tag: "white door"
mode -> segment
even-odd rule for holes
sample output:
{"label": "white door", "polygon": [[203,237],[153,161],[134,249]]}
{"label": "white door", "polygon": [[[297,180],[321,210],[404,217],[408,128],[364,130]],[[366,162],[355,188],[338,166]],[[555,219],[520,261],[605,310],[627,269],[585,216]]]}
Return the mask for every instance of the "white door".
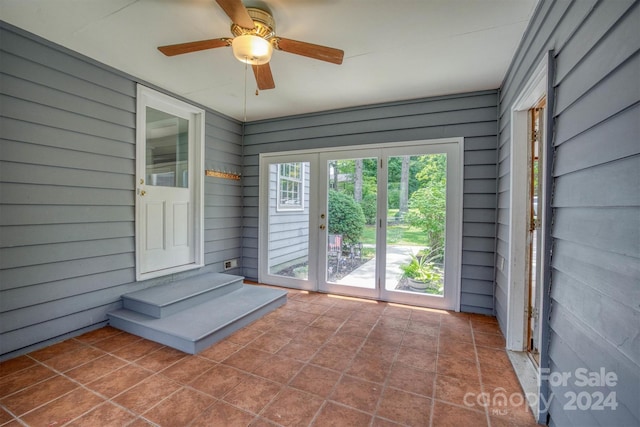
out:
{"label": "white door", "polygon": [[137,174],[136,230],[137,244],[137,269],[139,280],[202,266],[201,235],[201,168],[198,160],[200,133],[197,125],[200,120],[190,109],[158,101],[155,96],[148,96],[143,92],[138,102],[145,103],[138,109]]}
{"label": "white door", "polygon": [[[459,306],[462,214],[462,140],[455,139],[398,144],[393,148],[374,146],[329,151],[262,155],[260,162],[261,188],[260,197],[259,282],[338,294],[456,310]],[[422,288],[408,285],[408,271],[413,259],[423,260],[421,267],[429,277],[428,284]]]}

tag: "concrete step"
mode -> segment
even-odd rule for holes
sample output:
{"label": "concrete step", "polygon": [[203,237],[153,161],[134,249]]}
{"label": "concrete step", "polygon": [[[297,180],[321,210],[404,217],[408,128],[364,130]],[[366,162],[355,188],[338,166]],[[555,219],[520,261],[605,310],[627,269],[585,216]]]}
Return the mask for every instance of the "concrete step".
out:
{"label": "concrete step", "polygon": [[108,313],[109,321],[112,326],[125,331],[163,344],[191,354],[197,353],[277,308],[286,302],[287,291],[250,285],[242,285],[239,289],[203,302],[162,318],[158,318],[124,308]]}
{"label": "concrete step", "polygon": [[161,285],[122,295],[123,308],[141,313],[156,318],[161,318],[172,315],[187,308],[229,293],[241,288],[243,284],[243,277],[220,273],[208,273]]}

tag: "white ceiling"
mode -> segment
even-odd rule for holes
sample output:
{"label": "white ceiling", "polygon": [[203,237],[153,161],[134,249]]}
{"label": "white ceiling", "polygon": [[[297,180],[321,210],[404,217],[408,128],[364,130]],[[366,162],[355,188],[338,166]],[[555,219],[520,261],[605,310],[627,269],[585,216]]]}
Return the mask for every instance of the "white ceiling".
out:
{"label": "white ceiling", "polygon": [[[343,65],[335,65],[275,50],[270,64],[277,88],[255,94],[256,86],[251,68],[247,73],[246,119],[249,121],[331,109],[496,88],[500,85],[536,4],[534,0],[265,0],[276,21],[276,32],[279,36],[342,49],[345,53]],[[234,58],[230,48],[221,48],[167,58],[157,50],[158,46],[212,38],[230,37],[230,20],[214,0],[0,0],[0,19],[134,76],[239,120],[245,120],[245,66]],[[246,6],[259,5],[256,1],[245,0]]]}

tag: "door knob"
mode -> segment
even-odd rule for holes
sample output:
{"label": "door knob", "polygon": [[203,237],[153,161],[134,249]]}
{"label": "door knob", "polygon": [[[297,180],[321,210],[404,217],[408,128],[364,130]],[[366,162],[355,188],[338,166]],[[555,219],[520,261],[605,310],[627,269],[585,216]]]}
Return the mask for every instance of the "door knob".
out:
{"label": "door knob", "polygon": [[146,192],[145,190],[139,190],[139,195],[141,196],[145,196]]}
{"label": "door knob", "polygon": [[323,224],[319,226],[321,230],[324,230],[326,228],[324,224]]}

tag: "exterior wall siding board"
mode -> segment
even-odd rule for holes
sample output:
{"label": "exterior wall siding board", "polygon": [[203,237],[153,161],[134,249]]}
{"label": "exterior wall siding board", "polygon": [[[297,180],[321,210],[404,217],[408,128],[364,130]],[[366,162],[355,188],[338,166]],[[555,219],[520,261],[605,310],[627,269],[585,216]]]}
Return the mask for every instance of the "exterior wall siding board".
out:
{"label": "exterior wall siding board", "polygon": [[[552,253],[549,345],[546,362],[552,372],[574,372],[578,368],[616,373],[618,380],[616,387],[618,407],[615,411],[565,411],[565,391],[582,392],[585,388],[566,389],[552,386],[549,391],[555,398],[549,409],[550,425],[636,425],[640,423],[640,410],[636,400],[640,390],[640,347],[638,334],[640,266],[640,205],[638,191],[640,180],[638,133],[640,46],[640,3],[636,1],[543,1],[539,4],[501,87],[499,148],[498,221],[497,254],[509,265],[508,250],[510,155],[510,108],[545,51],[553,50],[557,73],[552,77],[555,90],[554,131],[551,142],[554,146],[552,210]],[[504,332],[507,313],[507,270],[496,270],[496,315]]]}
{"label": "exterior wall siding board", "polygon": [[[0,320],[0,359],[106,324],[106,313],[120,306],[120,295],[170,280],[204,271],[222,271],[223,260],[242,257],[242,183],[215,178],[205,178],[205,266],[202,270],[135,283],[134,254],[135,109],[136,79],[6,24],[0,23],[1,128],[0,150],[2,190],[0,204]],[[241,123],[207,110],[205,128],[205,167],[242,172]]]}
{"label": "exterior wall siding board", "polygon": [[[245,127],[243,182],[245,187],[244,275],[253,280],[257,279],[257,246],[258,202],[257,198],[259,153],[279,152],[300,149],[319,149],[379,143],[393,144],[397,142],[448,137],[465,137],[463,216],[464,227],[463,240],[463,251],[474,252],[487,256],[485,260],[492,259],[495,247],[496,161],[496,109],[497,95],[495,91],[480,92],[362,107],[249,123]],[[493,269],[492,262],[479,265],[475,262],[466,267],[472,280],[462,282],[462,294],[474,295],[464,300],[463,310],[488,314],[493,314],[493,294],[492,289]],[[483,277],[473,277],[474,270]]]}

